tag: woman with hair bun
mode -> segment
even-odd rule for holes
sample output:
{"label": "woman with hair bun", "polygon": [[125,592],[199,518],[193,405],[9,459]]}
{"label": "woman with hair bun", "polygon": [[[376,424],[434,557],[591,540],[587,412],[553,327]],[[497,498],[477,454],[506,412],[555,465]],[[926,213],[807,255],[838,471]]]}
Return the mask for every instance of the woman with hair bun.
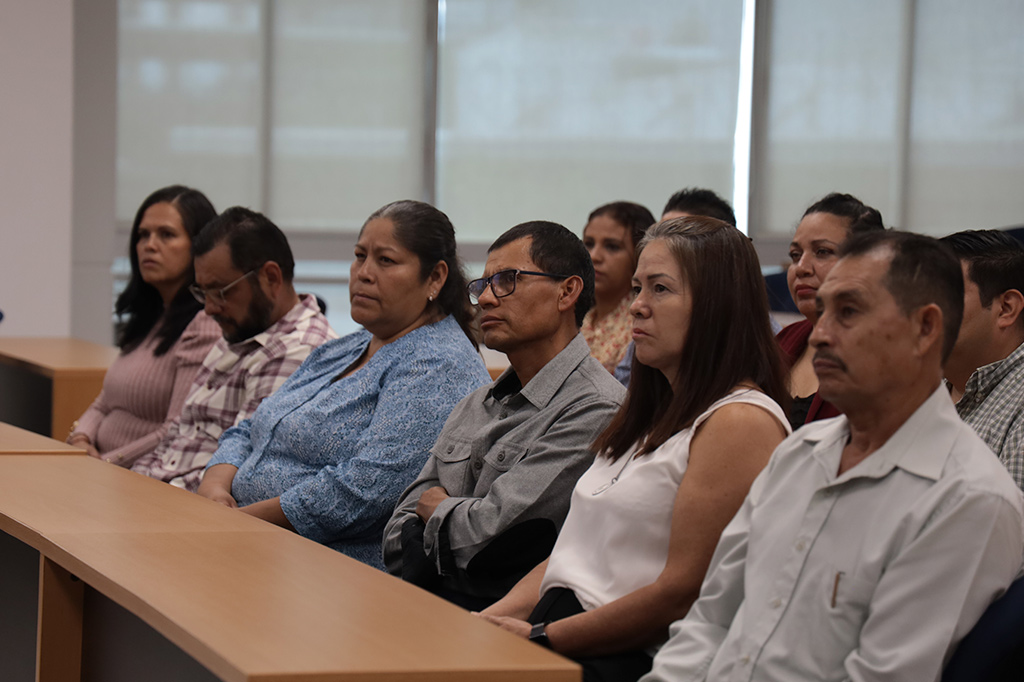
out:
{"label": "woman with hair bun", "polygon": [[418,475],[451,410],[464,397],[490,380],[476,346],[471,329],[473,315],[450,221],[444,213],[420,201],[399,201],[384,206],[369,217],[359,233],[350,274],[351,315],[364,329],[319,346],[280,388],[262,402],[251,418],[224,432],[197,492],[211,499],[289,529],[382,570],[381,536],[400,494]]}
{"label": "woman with hair bun", "polygon": [[779,332],[777,339],[790,364],[790,387],[791,399],[789,417],[792,428],[796,429],[806,423],[839,415],[838,410],[818,395],[818,381],[812,365],[813,351],[807,341],[817,319],[816,291],[837,260],[840,247],[851,234],[884,230],[881,213],[850,194],[830,193],[810,206],[804,213],[796,229],[789,251],[790,265],[787,271],[787,281],[793,301],[806,319],[790,325]]}
{"label": "woman with hair bun", "polygon": [[591,350],[591,354],[612,374],[625,354],[631,340],[632,321],[629,311],[631,300],[631,279],[637,263],[637,247],[645,232],[656,221],[650,211],[641,205],[625,201],[617,201],[599,207],[590,214],[583,232],[583,241],[591,257],[595,272],[595,305],[584,317],[581,331]]}

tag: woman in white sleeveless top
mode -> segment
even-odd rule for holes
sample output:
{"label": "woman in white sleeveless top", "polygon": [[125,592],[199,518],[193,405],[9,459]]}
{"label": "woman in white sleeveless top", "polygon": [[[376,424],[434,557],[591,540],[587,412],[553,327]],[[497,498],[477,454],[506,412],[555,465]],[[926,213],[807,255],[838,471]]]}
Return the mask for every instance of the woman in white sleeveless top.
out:
{"label": "woman in white sleeveless top", "polygon": [[791,430],[781,403],[788,398],[784,365],[770,327],[764,282],[751,241],[730,225],[709,217],[685,217],[658,223],[644,237],[634,279],[633,326],[636,356],[626,402],[593,447],[600,454],[575,487],[570,510],[550,558],[527,575],[506,597],[481,613],[483,617],[582,663],[585,680],[636,680],[651,667],[651,655],[666,637],[669,624],[685,615],[696,597],[720,533],[733,516],[774,449]]}

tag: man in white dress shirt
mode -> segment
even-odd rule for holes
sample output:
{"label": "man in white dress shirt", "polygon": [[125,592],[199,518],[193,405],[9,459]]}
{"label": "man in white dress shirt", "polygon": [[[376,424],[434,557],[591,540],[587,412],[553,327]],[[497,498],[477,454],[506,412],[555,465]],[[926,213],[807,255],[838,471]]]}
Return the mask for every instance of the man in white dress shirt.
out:
{"label": "man in white dress shirt", "polygon": [[810,338],[821,394],[845,415],[803,427],[781,444],[719,542],[699,597],[686,618],[675,623],[646,680],[757,680],[772,681],[875,680],[919,682],[938,680],[947,657],[988,606],[1012,582],[1022,563],[1024,516],[1020,491],[989,448],[959,418],[941,381],[943,364],[955,342],[963,307],[963,283],[958,260],[934,239],[905,233],[887,232],[854,236],[818,292],[819,320]]}

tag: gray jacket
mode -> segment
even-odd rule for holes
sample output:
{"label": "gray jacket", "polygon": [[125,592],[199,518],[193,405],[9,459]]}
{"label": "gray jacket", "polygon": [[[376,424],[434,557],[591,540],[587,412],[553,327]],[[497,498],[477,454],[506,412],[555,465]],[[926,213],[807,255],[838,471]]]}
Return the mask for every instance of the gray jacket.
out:
{"label": "gray jacket", "polygon": [[[429,589],[439,588],[480,598],[497,599],[549,553],[567,512],[573,486],[594,460],[590,446],[620,406],[625,392],[621,385],[591,356],[583,336],[577,336],[523,388],[511,367],[491,385],[475,391],[459,403],[449,417],[418,479],[404,492],[385,530],[383,552],[388,572],[410,579],[410,560],[422,559],[428,573],[437,572],[433,586],[416,579]],[[415,507],[423,491],[441,485],[451,497],[441,503],[425,526],[416,518]]]}

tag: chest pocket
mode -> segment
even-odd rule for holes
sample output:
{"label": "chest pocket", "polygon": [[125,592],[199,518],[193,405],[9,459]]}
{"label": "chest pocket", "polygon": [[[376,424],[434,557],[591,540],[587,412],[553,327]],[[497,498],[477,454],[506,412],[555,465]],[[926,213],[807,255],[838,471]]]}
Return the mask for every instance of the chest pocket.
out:
{"label": "chest pocket", "polygon": [[868,615],[871,600],[876,586],[876,582],[855,577],[853,567],[842,568],[835,564],[825,567],[815,577],[818,583],[815,587],[817,602],[812,617],[821,621],[808,629],[809,635],[808,649],[815,658],[829,660],[818,660],[823,669],[842,669],[842,660],[831,660],[840,652],[845,656],[858,640],[859,634]]}
{"label": "chest pocket", "polygon": [[432,449],[432,454],[436,461],[436,467],[439,484],[447,490],[461,495],[471,484],[472,479],[470,467],[470,460],[472,452],[471,442],[452,438],[446,438]]}
{"label": "chest pocket", "polygon": [[507,471],[526,456],[528,449],[524,446],[509,442],[502,442],[498,441],[485,455],[484,460],[486,467],[492,469],[499,475]]}
{"label": "chest pocket", "polygon": [[447,439],[443,445],[439,443],[433,450],[432,453],[440,462],[447,464],[453,464],[464,461],[469,459],[471,455],[471,443],[468,441],[463,441],[456,439]]}

